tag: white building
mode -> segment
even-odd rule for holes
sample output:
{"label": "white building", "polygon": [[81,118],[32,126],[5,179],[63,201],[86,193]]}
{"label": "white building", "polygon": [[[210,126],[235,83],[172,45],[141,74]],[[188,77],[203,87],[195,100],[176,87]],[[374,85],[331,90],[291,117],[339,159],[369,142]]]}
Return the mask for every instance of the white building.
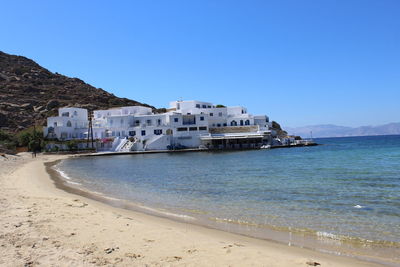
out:
{"label": "white building", "polygon": [[61,140],[80,139],[86,138],[85,137],[84,133],[87,132],[88,126],[88,113],[86,109],[76,108],[60,108],[59,113],[57,117],[49,117],[47,120],[47,127],[44,128],[44,133],[45,137],[52,138],[56,138]]}
{"label": "white building", "polygon": [[[230,107],[216,106],[212,103],[196,101],[175,101],[170,103],[170,107],[164,114],[154,114],[150,108],[139,106],[124,107],[105,110],[95,110],[92,115],[93,135],[98,150],[124,151],[177,149],[182,148],[208,148],[212,149],[237,148],[255,148],[271,142],[270,122],[268,116],[255,116],[247,113],[247,109],[240,106]],[[88,119],[86,110],[77,108],[61,108],[58,117],[49,117],[44,132],[46,137],[62,140],[79,139],[87,138],[88,132]]]}

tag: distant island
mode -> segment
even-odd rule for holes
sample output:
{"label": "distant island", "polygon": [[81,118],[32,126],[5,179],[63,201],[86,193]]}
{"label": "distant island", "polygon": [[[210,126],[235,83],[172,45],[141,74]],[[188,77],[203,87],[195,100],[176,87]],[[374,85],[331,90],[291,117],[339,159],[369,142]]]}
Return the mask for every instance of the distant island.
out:
{"label": "distant island", "polygon": [[285,129],[289,134],[301,136],[303,138],[307,138],[314,137],[318,138],[329,137],[338,137],[361,136],[365,136],[388,135],[400,135],[400,122],[396,123],[390,123],[382,125],[376,126],[371,126],[351,127],[341,126],[329,124],[323,125],[315,125],[300,127],[285,127]]}

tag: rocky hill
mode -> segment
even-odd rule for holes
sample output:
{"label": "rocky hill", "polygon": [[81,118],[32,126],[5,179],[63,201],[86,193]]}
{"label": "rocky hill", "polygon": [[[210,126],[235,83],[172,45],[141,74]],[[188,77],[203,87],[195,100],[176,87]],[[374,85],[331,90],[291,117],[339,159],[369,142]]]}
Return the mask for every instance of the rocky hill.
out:
{"label": "rocky hill", "polygon": [[7,54],[0,51],[0,129],[13,132],[19,131],[34,125],[44,125],[47,117],[56,115],[59,107],[72,106],[86,108],[90,110],[103,109],[120,106],[144,105],[154,109],[154,107],[125,98],[120,98],[113,95],[100,88],[96,88],[88,84],[77,78],[71,78],[57,73],[53,73],[37,64],[32,60],[25,57]]}

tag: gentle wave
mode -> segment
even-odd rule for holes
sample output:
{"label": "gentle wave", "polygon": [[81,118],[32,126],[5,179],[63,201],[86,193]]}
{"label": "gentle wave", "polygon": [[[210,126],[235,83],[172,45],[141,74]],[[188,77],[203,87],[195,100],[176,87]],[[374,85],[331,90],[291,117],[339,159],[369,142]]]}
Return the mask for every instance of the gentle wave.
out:
{"label": "gentle wave", "polygon": [[58,173],[64,180],[66,182],[69,184],[81,186],[83,184],[76,182],[72,181],[71,177],[69,176],[57,166],[56,165],[53,169],[57,172],[58,172]]}
{"label": "gentle wave", "polygon": [[182,219],[196,220],[197,219],[193,217],[188,215],[182,214],[173,213],[168,211],[152,208],[147,206],[139,205],[137,206],[141,209],[142,209],[155,213],[166,216],[170,217],[174,217]]}
{"label": "gentle wave", "polygon": [[280,226],[264,224],[260,224],[249,221],[236,219],[226,218],[210,217],[209,219],[216,222],[221,223],[233,224],[241,226],[249,226],[257,228],[263,228],[270,229],[276,231],[283,232],[292,233],[305,236],[315,236],[318,240],[322,241],[335,242],[336,245],[340,245],[342,242],[365,246],[385,246],[395,248],[400,248],[400,242],[396,242],[383,240],[371,240],[358,237],[343,235],[335,234],[327,232],[321,231],[316,231],[311,229],[303,228],[299,228]]}

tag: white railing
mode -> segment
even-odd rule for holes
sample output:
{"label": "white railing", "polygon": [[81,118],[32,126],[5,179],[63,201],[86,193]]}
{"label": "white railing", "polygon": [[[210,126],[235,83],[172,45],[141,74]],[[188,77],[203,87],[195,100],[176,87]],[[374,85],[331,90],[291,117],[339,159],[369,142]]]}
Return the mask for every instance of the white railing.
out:
{"label": "white railing", "polygon": [[115,149],[115,151],[121,151],[122,147],[129,141],[127,138],[123,138],[125,139],[122,139]]}

